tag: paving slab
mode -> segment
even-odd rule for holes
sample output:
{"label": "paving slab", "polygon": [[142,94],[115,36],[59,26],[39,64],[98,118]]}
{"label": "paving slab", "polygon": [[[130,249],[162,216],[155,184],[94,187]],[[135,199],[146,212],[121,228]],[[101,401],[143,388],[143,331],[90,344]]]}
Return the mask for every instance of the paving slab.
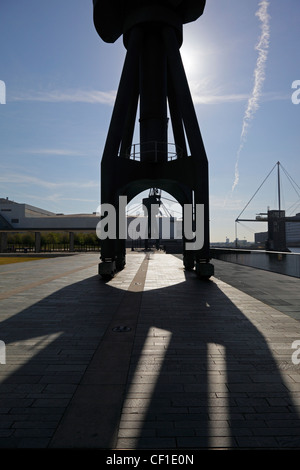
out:
{"label": "paving slab", "polygon": [[219,260],[212,260],[215,267],[215,276],[219,279],[265,303],[274,307],[281,312],[286,314],[300,321],[300,279],[295,277],[280,274],[226,262]]}
{"label": "paving slab", "polygon": [[[161,253],[128,252],[126,269],[105,284],[97,275],[98,254],[81,254],[70,257],[46,259],[0,267],[0,339],[5,342],[6,362],[0,365],[0,448],[50,448],[145,449],[273,449],[300,448],[300,366],[294,341],[300,341],[300,323],[296,311],[299,284],[279,275],[291,294],[284,297],[285,291],[279,277],[275,304],[265,301],[275,280],[269,273],[251,268],[251,272],[235,274],[234,265],[230,266],[233,282],[229,277],[227,267],[217,262],[215,276],[208,281],[200,281],[194,272],[184,270],[180,257]],[[285,302],[291,304],[291,298],[295,309],[284,312]],[[238,278],[248,285],[248,292],[237,283]]]}

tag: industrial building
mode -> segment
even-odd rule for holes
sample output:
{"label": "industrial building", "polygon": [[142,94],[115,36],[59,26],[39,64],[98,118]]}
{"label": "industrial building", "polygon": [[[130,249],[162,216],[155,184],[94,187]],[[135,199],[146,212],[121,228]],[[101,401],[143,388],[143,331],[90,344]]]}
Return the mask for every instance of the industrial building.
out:
{"label": "industrial building", "polygon": [[[268,211],[269,217],[269,231],[263,232],[255,233],[255,244],[261,244],[268,243],[268,240],[272,240],[277,233],[277,238],[279,237],[282,239],[280,245],[287,247],[285,248],[294,247],[300,247],[300,213],[298,213],[294,216],[286,217],[284,211],[282,211],[281,217],[277,218],[275,217],[271,217],[270,214],[277,212],[275,211]],[[274,226],[270,222],[274,221]],[[272,249],[272,246],[269,247]]]}
{"label": "industrial building", "polygon": [[29,229],[36,230],[88,230],[95,230],[99,219],[96,213],[90,214],[75,214],[71,215],[57,214],[45,210],[28,204],[15,202],[8,199],[0,198],[0,229],[7,228],[19,230]]}
{"label": "industrial building", "polygon": [[[99,213],[83,214],[74,214],[66,215],[61,213],[57,214],[25,203],[19,203],[9,200],[9,198],[0,198],[0,252],[7,252],[7,240],[8,234],[30,232],[35,234],[35,251],[39,253],[41,246],[41,233],[46,232],[63,232],[67,233],[69,237],[70,251],[74,250],[74,234],[79,232],[90,233],[96,233],[97,224],[100,220]],[[182,248],[182,244],[181,231],[182,221],[175,218],[158,217],[158,239],[148,240],[153,244],[158,243],[168,247],[168,251],[181,252]],[[127,247],[143,247],[143,240],[132,239],[132,227],[145,224],[144,217],[127,216]]]}

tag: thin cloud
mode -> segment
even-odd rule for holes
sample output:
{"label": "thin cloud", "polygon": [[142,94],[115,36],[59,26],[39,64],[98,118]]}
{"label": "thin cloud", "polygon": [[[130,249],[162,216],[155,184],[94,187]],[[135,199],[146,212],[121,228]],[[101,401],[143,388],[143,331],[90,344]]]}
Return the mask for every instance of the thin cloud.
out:
{"label": "thin cloud", "polygon": [[210,207],[215,210],[217,210],[221,209],[222,211],[226,210],[227,211],[234,211],[238,210],[243,202],[242,200],[236,200],[230,199],[228,203],[227,204],[227,200],[225,204],[223,197],[214,195],[211,195],[210,200]]}
{"label": "thin cloud", "polygon": [[92,90],[88,91],[82,90],[70,90],[66,91],[55,90],[51,91],[29,92],[21,93],[17,94],[10,99],[13,101],[32,101],[41,102],[64,103],[79,103],[102,104],[106,104],[111,105],[114,103],[116,95],[116,91],[113,90],[109,91],[104,91]]}
{"label": "thin cloud", "polygon": [[[245,119],[248,118],[248,112],[252,103],[251,99],[255,96],[258,99],[258,83],[255,83],[253,91],[248,93],[242,92],[237,93],[229,91],[231,86],[224,86],[214,85],[215,77],[208,76],[199,80],[195,79],[189,81],[189,86],[193,101],[195,105],[202,104],[208,105],[212,104],[226,104],[243,102],[248,103],[246,112],[245,113]],[[271,92],[262,92],[262,87],[260,87],[259,100],[262,102],[284,100],[290,101],[290,94],[275,91]],[[257,99],[255,104],[259,104]]]}
{"label": "thin cloud", "polygon": [[48,155],[57,156],[70,156],[74,157],[77,156],[81,157],[86,155],[84,153],[76,151],[77,150],[67,149],[43,148],[40,148],[36,149],[30,149],[24,150],[24,154],[25,153],[33,155],[45,155],[50,156]]}
{"label": "thin cloud", "polygon": [[91,199],[76,197],[66,197],[62,194],[58,193],[51,193],[51,194],[47,196],[35,195],[31,193],[25,193],[23,191],[21,195],[20,195],[22,199],[28,202],[28,201],[32,201],[35,205],[37,200],[38,202],[39,207],[40,207],[42,203],[46,203],[48,202],[55,203],[59,203],[65,201],[77,202],[93,204],[92,208],[93,207],[97,207],[99,204],[96,199]]}
{"label": "thin cloud", "polygon": [[[77,90],[66,92],[62,91],[21,93],[11,98],[11,101],[27,101],[38,102],[61,103],[79,103],[102,104],[113,106],[116,96],[116,91],[100,92],[102,91],[84,91]],[[208,90],[204,84],[191,81],[190,86],[191,93],[195,104],[215,104],[244,102],[249,101],[250,103],[249,93],[225,93],[221,90]],[[290,95],[281,95],[275,92],[271,93],[261,94],[261,100],[283,100],[290,99]],[[48,153],[64,155],[68,155],[68,151],[59,150],[54,149],[53,153],[50,148]],[[42,151],[41,153],[46,153],[46,151]]]}
{"label": "thin cloud", "polygon": [[[245,93],[233,94],[235,93],[229,94],[198,94],[192,92],[193,101],[196,105],[199,104],[226,104],[244,102],[249,102],[249,94]],[[276,92],[269,92],[267,93],[262,93],[260,96],[260,102],[275,101],[290,101],[290,94],[284,94]]]}
{"label": "thin cloud", "polygon": [[214,94],[206,95],[192,94],[194,103],[197,104],[215,104],[230,103],[234,103],[238,102],[245,101],[249,98],[249,94],[244,94],[240,93],[242,94],[221,94],[223,95]]}
{"label": "thin cloud", "polygon": [[214,77],[208,76],[199,79],[195,79],[189,80],[189,87],[192,97],[193,101],[195,105],[202,104],[221,104],[232,103],[236,102],[245,101],[249,98],[249,94],[241,93],[226,93],[223,86],[219,86],[214,84]]}
{"label": "thin cloud", "polygon": [[57,203],[60,202],[64,201],[83,202],[91,203],[95,205],[96,208],[97,204],[97,200],[96,202],[95,199],[90,199],[74,197],[66,197],[62,194],[53,194],[43,198],[44,201],[49,201]]}
{"label": "thin cloud", "polygon": [[259,3],[259,8],[256,14],[261,23],[261,34],[256,49],[258,52],[258,56],[254,73],[254,84],[252,92],[247,105],[243,120],[241,136],[240,137],[240,145],[237,154],[235,169],[235,177],[232,189],[233,192],[239,181],[239,165],[240,155],[245,143],[250,125],[258,108],[262,93],[263,84],[265,80],[265,71],[269,48],[270,32],[270,18],[268,11],[269,1],[264,0]]}
{"label": "thin cloud", "polygon": [[7,184],[11,183],[15,184],[24,185],[34,185],[49,189],[53,189],[62,187],[64,188],[68,187],[69,189],[73,187],[78,189],[85,188],[92,188],[99,187],[99,183],[95,181],[74,182],[66,181],[60,182],[56,182],[44,180],[34,176],[26,175],[19,173],[8,173],[0,175],[0,183]]}

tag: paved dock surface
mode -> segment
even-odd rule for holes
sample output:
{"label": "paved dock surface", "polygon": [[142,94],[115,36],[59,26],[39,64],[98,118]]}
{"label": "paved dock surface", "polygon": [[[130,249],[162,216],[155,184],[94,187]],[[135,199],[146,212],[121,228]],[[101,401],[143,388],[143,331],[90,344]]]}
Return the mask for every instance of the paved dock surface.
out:
{"label": "paved dock surface", "polygon": [[0,355],[0,404],[0,448],[82,448],[117,449],[253,449],[300,448],[300,369],[297,340],[300,346],[299,279],[214,260],[215,276],[206,282],[199,280],[194,272],[185,272],[180,257],[159,253],[128,252],[126,268],[106,284],[97,276],[98,254],[82,254],[0,266],[0,340],[5,343],[6,358]]}

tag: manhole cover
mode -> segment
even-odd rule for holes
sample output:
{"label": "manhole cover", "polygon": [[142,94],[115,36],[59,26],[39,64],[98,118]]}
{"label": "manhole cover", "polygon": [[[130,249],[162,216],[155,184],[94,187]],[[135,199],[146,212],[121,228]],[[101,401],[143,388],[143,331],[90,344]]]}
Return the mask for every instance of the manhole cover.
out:
{"label": "manhole cover", "polygon": [[127,332],[131,331],[131,328],[127,326],[116,326],[118,327],[114,327],[112,330],[112,331],[117,332]]}

